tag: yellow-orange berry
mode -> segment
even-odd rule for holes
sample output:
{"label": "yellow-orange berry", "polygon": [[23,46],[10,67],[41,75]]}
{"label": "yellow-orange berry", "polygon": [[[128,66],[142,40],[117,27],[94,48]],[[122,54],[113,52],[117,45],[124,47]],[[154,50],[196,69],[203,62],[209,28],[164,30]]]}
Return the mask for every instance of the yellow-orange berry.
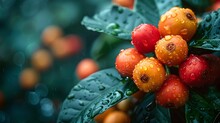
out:
{"label": "yellow-orange berry", "polygon": [[48,26],[47,29],[46,27],[42,33],[42,39],[44,44],[47,45],[51,45],[56,39],[60,38],[63,34],[62,29],[60,27],[56,26]]}
{"label": "yellow-orange berry", "polygon": [[37,73],[34,69],[30,68],[27,68],[23,70],[20,75],[20,84],[22,88],[26,89],[30,89],[32,88],[38,83],[39,77]]}
{"label": "yellow-orange berry", "polygon": [[185,8],[174,7],[162,15],[161,16],[158,26],[159,31],[161,35],[161,36],[172,35],[181,35],[184,40],[189,41],[195,33],[197,28],[197,21],[196,17],[194,13],[191,9]]}
{"label": "yellow-orange berry", "polygon": [[134,82],[140,90],[141,90],[145,92],[151,92],[155,91],[159,89],[163,83],[163,82],[165,79],[166,73],[164,68],[162,64],[156,59],[152,57],[148,58],[147,56],[146,58],[142,60],[136,65],[134,70],[133,73],[133,78]]}
{"label": "yellow-orange berry", "polygon": [[167,65],[169,66],[173,66],[178,65],[183,62],[186,58],[188,53],[188,47],[187,43],[181,36],[177,35],[168,35],[158,41],[155,47],[155,52],[157,59],[161,61],[162,63]]}
{"label": "yellow-orange berry", "polygon": [[50,53],[46,50],[42,49],[41,49],[39,50],[38,50],[33,54],[32,59],[32,64],[34,67],[35,68],[38,70],[42,71],[48,69],[52,64],[52,57]]}

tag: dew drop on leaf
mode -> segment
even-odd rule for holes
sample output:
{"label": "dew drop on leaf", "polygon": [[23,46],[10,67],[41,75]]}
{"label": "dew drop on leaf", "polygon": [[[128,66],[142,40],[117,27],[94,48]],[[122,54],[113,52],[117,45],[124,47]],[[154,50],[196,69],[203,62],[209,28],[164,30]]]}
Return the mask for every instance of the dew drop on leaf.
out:
{"label": "dew drop on leaf", "polygon": [[104,99],[103,101],[102,99],[102,104],[105,105],[107,105],[109,102],[109,100]]}
{"label": "dew drop on leaf", "polygon": [[129,89],[127,90],[125,91],[127,92],[125,92],[127,96],[129,96],[133,94],[133,92]]}
{"label": "dew drop on leaf", "polygon": [[80,106],[84,106],[85,105],[84,102],[80,101],[79,100],[79,104]]}
{"label": "dew drop on leaf", "polygon": [[119,29],[120,28],[119,24],[115,23],[112,23],[108,24],[109,25],[105,28],[108,30]]}
{"label": "dew drop on leaf", "polygon": [[119,101],[119,100],[123,98],[123,93],[119,91],[115,91],[112,96],[110,103],[113,104],[114,104]]}
{"label": "dew drop on leaf", "polygon": [[83,88],[82,87],[81,85],[77,85],[72,89],[75,91],[79,91]]}
{"label": "dew drop on leaf", "polygon": [[103,108],[103,106],[100,106],[98,107],[94,109],[93,108],[92,117],[94,117],[98,114],[100,113],[100,112]]}
{"label": "dew drop on leaf", "polygon": [[209,15],[207,15],[205,20],[207,21],[205,22],[210,22],[212,18],[211,15],[207,14]]}
{"label": "dew drop on leaf", "polygon": [[148,111],[150,111],[154,109],[155,105],[155,103],[153,102],[151,102],[144,108]]}
{"label": "dew drop on leaf", "polygon": [[123,8],[118,8],[118,13],[121,14],[124,12]]}
{"label": "dew drop on leaf", "polygon": [[104,90],[105,88],[105,86],[101,85],[98,86],[98,87],[100,91]]}
{"label": "dew drop on leaf", "polygon": [[69,99],[73,99],[75,96],[75,94],[74,93],[70,93],[67,98]]}

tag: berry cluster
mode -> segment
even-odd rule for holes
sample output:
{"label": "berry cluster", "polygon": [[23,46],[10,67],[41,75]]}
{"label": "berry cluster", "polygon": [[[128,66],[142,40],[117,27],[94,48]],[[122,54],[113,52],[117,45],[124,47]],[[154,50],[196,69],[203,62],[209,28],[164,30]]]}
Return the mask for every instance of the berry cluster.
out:
{"label": "berry cluster", "polygon": [[[141,91],[148,92],[155,92],[156,98],[156,102],[161,105],[168,108],[173,107],[179,107],[184,105],[188,99],[189,93],[189,88],[194,87],[203,87],[209,85],[211,85],[220,78],[219,76],[220,70],[220,59],[216,56],[211,54],[207,54],[197,55],[188,53],[188,43],[195,33],[197,28],[197,19],[195,15],[191,9],[185,8],[174,7],[162,15],[158,24],[158,28],[152,25],[148,24],[142,24],[136,27],[132,32],[132,40],[131,42],[134,48],[129,48],[121,51],[118,55],[115,62],[116,68],[122,76],[132,78],[134,82]],[[171,67],[179,69],[177,73],[168,72]],[[154,52],[155,56],[149,57],[146,54]]]}

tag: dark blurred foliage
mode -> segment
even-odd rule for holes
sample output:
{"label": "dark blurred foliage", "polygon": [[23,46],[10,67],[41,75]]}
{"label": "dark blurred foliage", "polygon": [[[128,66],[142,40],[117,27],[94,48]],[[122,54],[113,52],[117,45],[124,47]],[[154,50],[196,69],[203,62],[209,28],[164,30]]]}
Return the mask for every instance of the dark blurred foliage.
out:
{"label": "dark blurred foliage", "polygon": [[[93,42],[99,34],[88,30],[83,26],[81,25],[81,21],[84,16],[91,16],[95,13],[107,7],[111,4],[111,0],[0,0],[0,75],[0,93],[4,96],[0,96],[0,102],[1,106],[0,113],[0,123],[55,123],[62,102],[69,92],[72,87],[79,81],[75,74],[75,67],[80,60],[84,58],[90,57],[90,50]],[[53,57],[53,63],[51,67],[45,71],[39,73],[39,81],[37,85],[31,89],[23,89],[19,82],[19,75],[23,69],[32,67],[31,62],[31,58],[34,52],[40,48],[45,49],[51,52],[49,48],[42,43],[41,35],[44,29],[51,25],[55,25],[61,28],[64,36],[67,35],[76,35],[80,37],[84,45],[82,50],[78,53],[64,58],[59,58]],[[2,101],[5,104],[1,104]]]}

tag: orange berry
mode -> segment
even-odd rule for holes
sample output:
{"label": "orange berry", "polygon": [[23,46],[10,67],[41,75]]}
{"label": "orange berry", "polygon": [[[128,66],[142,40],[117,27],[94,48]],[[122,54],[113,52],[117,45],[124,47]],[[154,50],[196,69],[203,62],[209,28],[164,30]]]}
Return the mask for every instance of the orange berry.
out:
{"label": "orange berry", "polygon": [[129,77],[131,78],[136,64],[141,60],[145,58],[145,56],[137,51],[135,48],[127,48],[129,49],[121,50],[121,51],[116,58],[115,65],[116,68],[121,75],[125,77]]}
{"label": "orange berry", "polygon": [[99,69],[99,67],[96,62],[92,59],[87,58],[82,60],[77,64],[76,70],[76,74],[79,79],[82,79],[87,77],[93,73],[97,72]]}
{"label": "orange berry", "polygon": [[23,70],[20,75],[20,83],[22,88],[26,89],[30,89],[32,88],[37,84],[39,77],[37,73],[34,69],[30,68],[27,68]]}
{"label": "orange berry", "polygon": [[114,107],[112,107],[108,109],[102,113],[96,116],[94,119],[97,123],[103,123],[103,122],[107,115],[111,113],[117,109]]}
{"label": "orange berry", "polygon": [[197,28],[197,21],[196,17],[194,13],[191,9],[185,8],[174,7],[172,8],[164,14],[162,15],[161,16],[158,26],[159,31],[160,33],[163,37],[167,35],[181,35],[184,40],[189,41],[195,33]]}
{"label": "orange berry", "polygon": [[128,98],[124,100],[123,100],[116,105],[117,108],[121,111],[127,112],[134,106],[132,100],[132,98]]}
{"label": "orange berry", "polygon": [[121,111],[115,111],[107,115],[107,117],[105,118],[103,123],[130,123],[130,119],[128,115],[125,113]]}
{"label": "orange berry", "polygon": [[69,48],[68,44],[69,45],[65,38],[60,38],[56,40],[55,40],[51,47],[52,52],[55,57],[60,59],[68,57],[69,53],[68,55],[69,51],[68,46]]}
{"label": "orange berry", "polygon": [[166,73],[164,68],[162,64],[156,59],[152,57],[148,58],[147,56],[146,58],[142,60],[136,65],[134,70],[133,72],[133,76],[134,82],[141,91],[147,92],[151,92],[155,91],[160,88],[160,87],[165,79]]}
{"label": "orange berry", "polygon": [[158,41],[155,47],[155,52],[156,56],[162,63],[167,65],[169,66],[173,66],[178,65],[183,62],[186,58],[188,53],[188,47],[187,43],[181,36],[177,35],[168,35]]}
{"label": "orange berry", "polygon": [[33,54],[32,59],[32,64],[34,67],[35,68],[38,70],[42,71],[48,69],[52,64],[52,57],[48,51],[43,49],[39,49],[41,50],[38,50]]}
{"label": "orange berry", "polygon": [[42,39],[44,44],[47,45],[51,45],[54,41],[62,36],[62,31],[60,27],[56,26],[48,26],[47,29],[46,27],[42,33]]}
{"label": "orange berry", "polygon": [[113,0],[112,2],[118,5],[132,9],[133,9],[134,1],[135,0]]}

